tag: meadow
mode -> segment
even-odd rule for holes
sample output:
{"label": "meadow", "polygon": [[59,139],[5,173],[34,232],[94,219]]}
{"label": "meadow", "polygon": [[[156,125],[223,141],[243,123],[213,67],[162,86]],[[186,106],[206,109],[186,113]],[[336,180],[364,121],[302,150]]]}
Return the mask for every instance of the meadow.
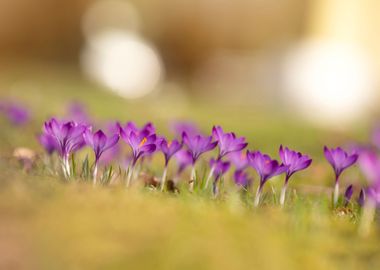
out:
{"label": "meadow", "polygon": [[[8,68],[0,73],[1,98],[17,100],[27,105],[34,115],[28,126],[16,127],[1,118],[0,144],[0,269],[9,269],[376,269],[380,267],[380,230],[377,216],[369,234],[364,237],[358,234],[361,211],[354,199],[347,207],[331,208],[333,172],[323,157],[323,145],[347,145],[353,141],[365,142],[368,138],[368,128],[365,123],[358,123],[354,129],[340,132],[317,128],[270,108],[263,108],[259,105],[239,104],[191,98],[180,99],[169,96],[152,97],[141,101],[128,102],[79,79],[74,71],[60,67],[28,66],[23,69]],[[191,193],[181,185],[178,193],[163,192],[140,184],[127,189],[122,185],[92,187],[92,183],[75,178],[68,182],[61,176],[48,171],[42,164],[43,150],[36,139],[45,120],[51,116],[63,116],[68,104],[74,100],[84,103],[90,114],[101,121],[116,120],[124,122],[132,120],[140,124],[150,121],[155,123],[160,133],[169,135],[168,123],[174,119],[190,120],[198,124],[204,132],[210,132],[213,125],[217,124],[247,138],[250,149],[258,149],[277,157],[279,144],[283,144],[309,154],[314,162],[308,170],[297,175],[290,182],[289,197],[284,207],[280,207],[277,202],[283,180],[282,176],[274,178],[266,187],[264,201],[259,208],[252,207],[254,190],[244,195],[228,180],[218,199],[198,189]],[[16,147],[28,147],[38,154],[36,165],[27,171],[12,154]],[[342,182],[345,186],[350,183],[359,184],[365,180],[356,166],[342,175]],[[158,178],[161,173],[163,157],[155,157],[147,170]],[[204,178],[206,166],[202,163],[198,170],[199,175]]]}

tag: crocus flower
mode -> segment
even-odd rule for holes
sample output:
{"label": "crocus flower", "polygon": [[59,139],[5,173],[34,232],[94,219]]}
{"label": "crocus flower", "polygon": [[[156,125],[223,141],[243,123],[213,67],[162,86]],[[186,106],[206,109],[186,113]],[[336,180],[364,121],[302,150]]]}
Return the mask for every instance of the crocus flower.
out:
{"label": "crocus flower", "polygon": [[358,154],[352,154],[350,155],[345,151],[342,148],[338,147],[335,149],[332,148],[330,149],[325,146],[324,149],[324,154],[327,160],[333,168],[335,173],[335,185],[333,199],[333,205],[335,206],[338,200],[339,194],[339,177],[344,170],[351,166],[356,162],[358,158]]}
{"label": "crocus flower", "polygon": [[236,170],[240,171],[243,170],[249,166],[247,157],[246,152],[242,151],[237,151],[239,152],[233,152],[227,155],[227,159],[235,166]]}
{"label": "crocus flower", "polygon": [[131,147],[133,154],[132,165],[134,166],[138,159],[143,156],[149,154],[153,153],[156,149],[156,136],[153,125],[149,123],[142,128],[141,129],[137,128],[135,124],[129,121],[124,128],[119,125],[119,129],[121,138]]}
{"label": "crocus flower", "polygon": [[367,200],[369,201],[376,206],[380,206],[380,181],[371,185],[371,186],[367,188],[366,193]]}
{"label": "crocus flower", "polygon": [[62,163],[63,171],[66,177],[66,178],[70,177],[70,173],[69,156],[73,153],[81,148],[85,145],[83,134],[89,127],[87,125],[79,124],[75,122],[71,121],[67,122],[61,122],[54,118],[44,123],[44,133],[54,138],[58,146],[58,151],[62,159]]}
{"label": "crocus flower", "polygon": [[40,143],[48,154],[48,155],[52,155],[55,151],[59,151],[59,146],[56,139],[51,135],[46,133],[42,133],[39,137],[38,135],[38,139]]}
{"label": "crocus flower", "polygon": [[138,159],[146,155],[152,154],[157,148],[156,143],[156,134],[154,133],[154,129],[153,124],[149,123],[140,129],[136,127],[137,126],[130,121],[124,128],[119,125],[120,135],[123,140],[131,147],[132,151],[132,158],[130,167],[128,173],[126,185],[129,186],[133,174],[134,168]]}
{"label": "crocus flower", "polygon": [[217,142],[213,142],[211,136],[201,136],[203,135],[190,136],[186,133],[184,132],[182,136],[183,140],[184,145],[185,144],[192,155],[192,159],[193,165],[203,153],[213,150],[217,145]]}
{"label": "crocus flower", "polygon": [[110,137],[108,137],[104,134],[102,130],[98,130],[97,132],[93,133],[89,130],[86,130],[83,135],[86,143],[89,146],[93,149],[95,156],[94,168],[93,175],[93,183],[95,186],[97,176],[98,162],[102,154],[109,149],[116,145],[119,139],[119,134],[116,134]]}
{"label": "crocus flower", "polygon": [[311,165],[312,159],[309,158],[309,156],[301,154],[300,152],[293,151],[286,147],[284,149],[282,145],[281,144],[279,151],[279,155],[281,160],[285,166],[287,166],[285,181],[284,185],[281,191],[280,202],[281,205],[284,205],[287,187],[288,186],[288,182],[290,178],[294,173],[305,169]]}
{"label": "crocus flower", "polygon": [[263,154],[259,151],[253,152],[247,151],[247,156],[249,164],[252,167],[256,170],[260,177],[260,182],[256,194],[254,205],[257,207],[260,201],[260,198],[264,184],[271,178],[278,175],[283,173],[287,171],[287,166],[281,165],[277,161],[270,158],[270,156]]}
{"label": "crocus flower", "polygon": [[150,135],[155,134],[156,132],[156,130],[154,126],[151,122],[149,122],[142,127],[140,128],[133,122],[127,122],[123,127],[121,124],[117,123],[118,127],[119,127],[120,133],[123,133],[125,137],[128,136],[133,132],[136,134],[143,133]]}
{"label": "crocus flower", "polygon": [[377,182],[371,183],[371,184],[366,190],[364,193],[363,189],[359,197],[359,203],[363,208],[359,226],[359,234],[364,235],[362,236],[367,236],[370,231],[370,228],[372,223],[375,216],[376,208],[380,207],[380,181],[375,181]]}
{"label": "crocus flower", "polygon": [[165,182],[166,181],[167,169],[170,160],[172,156],[178,152],[182,148],[182,144],[177,140],[168,141],[164,138],[161,138],[159,144],[159,148],[164,155],[165,161],[165,163],[163,175],[161,181],[161,192],[164,188]]}
{"label": "crocus flower", "polygon": [[174,134],[177,138],[181,138],[183,133],[185,132],[189,136],[195,136],[199,134],[201,134],[201,132],[197,125],[191,122],[180,121],[176,121],[172,123],[171,122],[170,129]]}
{"label": "crocus flower", "polygon": [[[214,138],[218,143],[219,153],[217,159],[218,160],[230,153],[237,152],[242,150],[248,145],[245,141],[245,137],[236,138],[236,135],[233,133],[225,133],[221,127],[219,126],[214,126],[212,130],[212,134]],[[210,180],[213,174],[215,167],[211,166],[209,174],[206,180],[205,188],[207,188]]]}
{"label": "crocus flower", "polygon": [[351,198],[353,194],[353,185],[349,185],[346,190],[344,195],[345,201],[345,207],[347,207]]}
{"label": "crocus flower", "polygon": [[192,155],[188,150],[182,149],[181,150],[177,152],[174,156],[174,157],[176,160],[178,167],[177,173],[177,177],[189,166],[192,164]]}
{"label": "crocus flower", "polygon": [[245,171],[241,170],[237,170],[234,172],[234,176],[233,176],[235,184],[238,186],[242,187],[246,190],[252,181],[249,177],[247,173]]}
{"label": "crocus flower", "polygon": [[27,124],[30,120],[30,114],[28,110],[23,106],[18,104],[11,104],[5,106],[4,111],[5,115],[9,121],[10,122],[14,125],[20,126],[23,125]]}
{"label": "crocus flower", "polygon": [[360,191],[358,199],[358,203],[361,207],[364,206],[366,198],[365,188],[364,190],[363,187]]}
{"label": "crocus flower", "polygon": [[89,116],[85,106],[82,103],[78,102],[73,102],[69,104],[67,110],[67,118],[78,123],[86,124],[90,124],[91,123],[90,116]]}
{"label": "crocus flower", "polygon": [[[99,160],[99,164],[108,165],[113,161],[117,160],[120,161],[118,159],[121,153],[121,145],[117,143],[115,145],[110,148],[105,152],[104,152]],[[115,122],[109,122],[104,125],[105,134],[108,136],[112,136],[116,134],[119,134],[119,125]]]}
{"label": "crocus flower", "polygon": [[214,126],[212,130],[212,134],[218,143],[219,148],[219,152],[218,159],[219,159],[232,152],[236,152],[242,150],[249,144],[245,142],[245,138],[241,137],[237,138],[235,134],[233,132],[229,133],[225,133],[221,127],[219,126]]}
{"label": "crocus flower", "polygon": [[215,168],[213,173],[214,177],[213,188],[213,193],[215,197],[218,193],[218,191],[217,184],[220,178],[227,172],[230,167],[230,162],[228,161],[224,161],[220,159],[214,160],[216,159],[211,159],[210,162],[210,166],[214,168]]}
{"label": "crocus flower", "polygon": [[376,152],[370,150],[366,150],[361,152],[358,161],[359,167],[360,169],[363,173],[370,184],[375,182],[380,181],[380,158]]}
{"label": "crocus flower", "polygon": [[193,190],[193,188],[195,180],[195,164],[199,157],[204,153],[212,150],[216,147],[217,143],[217,141],[213,142],[212,136],[201,136],[203,135],[189,136],[185,131],[182,135],[183,142],[187,147],[192,156],[192,170],[190,182],[190,190]]}

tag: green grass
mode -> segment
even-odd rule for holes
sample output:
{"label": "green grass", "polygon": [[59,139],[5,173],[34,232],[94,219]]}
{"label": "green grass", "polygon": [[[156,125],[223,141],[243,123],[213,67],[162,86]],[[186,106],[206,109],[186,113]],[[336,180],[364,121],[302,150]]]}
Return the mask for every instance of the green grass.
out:
{"label": "green grass", "polygon": [[[324,143],[336,144],[344,142],[351,138],[365,139],[365,128],[348,132],[348,136],[314,128],[291,117],[274,112],[258,110],[254,107],[213,104],[205,101],[173,102],[170,97],[154,98],[136,102],[128,102],[80,80],[70,69],[64,70],[53,67],[45,69],[38,66],[32,69],[2,72],[0,83],[3,95],[21,99],[32,107],[35,117],[32,124],[25,128],[14,128],[1,119],[0,147],[0,269],[280,269],[378,269],[380,265],[380,233],[378,224],[374,223],[370,235],[361,238],[357,232],[361,212],[353,204],[350,213],[342,214],[343,209],[332,211],[328,195],[309,190],[309,186],[329,186],[333,171],[321,160],[321,148]],[[263,206],[257,210],[252,207],[252,197],[244,198],[232,185],[226,184],[225,192],[218,200],[203,192],[188,193],[184,186],[179,194],[161,193],[153,189],[136,186],[127,190],[122,185],[93,188],[90,183],[82,181],[65,182],[61,177],[42,170],[41,165],[29,172],[24,171],[18,162],[11,157],[14,147],[25,146],[41,152],[35,137],[46,117],[55,114],[62,115],[67,102],[74,99],[81,100],[88,106],[91,113],[100,119],[136,120],[140,123],[151,120],[155,122],[161,132],[168,133],[167,122],[173,118],[191,119],[199,123],[206,132],[214,124],[220,124],[227,129],[248,137],[253,149],[259,148],[275,155],[281,142],[311,154],[316,160],[311,168],[292,179],[291,188],[298,192],[290,192],[290,200],[283,210],[273,203],[269,184],[266,190],[268,195]],[[361,177],[355,168],[343,175],[346,182]],[[161,159],[157,158],[150,169],[159,176]],[[271,182],[278,194],[282,179],[275,179]]]}

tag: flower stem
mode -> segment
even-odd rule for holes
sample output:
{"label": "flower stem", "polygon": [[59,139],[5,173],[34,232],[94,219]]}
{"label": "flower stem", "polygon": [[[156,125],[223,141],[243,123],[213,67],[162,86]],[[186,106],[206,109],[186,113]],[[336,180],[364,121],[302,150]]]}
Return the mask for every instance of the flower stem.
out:
{"label": "flower stem", "polygon": [[339,195],[339,183],[340,182],[336,181],[334,189],[333,198],[333,206],[336,207],[338,201]]}
{"label": "flower stem", "polygon": [[69,180],[70,176],[70,166],[68,158],[68,156],[64,156],[62,159],[62,169],[64,176],[66,180]]}
{"label": "flower stem", "polygon": [[207,178],[206,181],[204,189],[207,189],[210,181],[214,172],[215,168],[215,166],[214,164],[211,168]]}
{"label": "flower stem", "polygon": [[93,173],[93,186],[96,186],[97,179],[97,175],[98,167],[97,163],[95,163]]}
{"label": "flower stem", "polygon": [[215,199],[217,197],[219,192],[217,184],[217,181],[214,181],[213,184],[213,195]]}
{"label": "flower stem", "polygon": [[163,173],[161,180],[161,191],[163,191],[165,187],[165,183],[167,175],[167,165],[165,165]]}
{"label": "flower stem", "polygon": [[259,205],[260,201],[260,199],[262,191],[262,185],[260,184],[257,189],[254,202],[254,207],[257,207]]}
{"label": "flower stem", "polygon": [[69,177],[70,179],[71,173],[70,165],[69,161],[69,157],[68,156],[65,160],[65,165],[68,179]]}
{"label": "flower stem", "polygon": [[196,178],[195,168],[195,164],[192,165],[191,174],[189,186],[189,191],[192,192],[193,192],[194,188],[194,186]]}
{"label": "flower stem", "polygon": [[284,205],[286,195],[287,187],[287,183],[285,183],[281,190],[280,200],[280,204],[282,208]]}
{"label": "flower stem", "polygon": [[135,164],[134,163],[130,165],[128,169],[128,171],[126,183],[126,184],[127,189],[130,185],[130,184],[132,177],[134,169],[135,165],[134,167]]}

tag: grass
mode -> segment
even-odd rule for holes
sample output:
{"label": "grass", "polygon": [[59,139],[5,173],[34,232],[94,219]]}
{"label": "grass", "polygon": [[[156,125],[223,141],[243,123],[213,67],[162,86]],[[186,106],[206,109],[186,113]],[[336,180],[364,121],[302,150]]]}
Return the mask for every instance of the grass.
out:
{"label": "grass", "polygon": [[[127,102],[79,79],[70,71],[54,68],[45,69],[37,67],[31,73],[30,69],[5,72],[0,76],[0,85],[4,90],[3,95],[22,100],[31,106],[35,117],[32,124],[25,128],[14,128],[2,119],[0,134],[0,269],[279,269],[378,269],[380,265],[380,234],[378,225],[374,224],[368,237],[360,237],[357,232],[360,212],[354,204],[348,209],[331,210],[329,195],[309,190],[309,186],[329,186],[332,172],[321,159],[321,148],[324,143],[341,143],[350,138],[361,139],[365,137],[364,127],[344,134],[317,129],[275,112],[270,113],[245,106],[239,107],[209,103],[196,100],[185,102],[174,102],[168,97],[146,100],[142,102]],[[247,136],[253,148],[259,148],[276,155],[279,143],[283,143],[309,153],[315,158],[313,167],[292,180],[291,185],[298,193],[290,192],[290,199],[284,210],[272,203],[272,196],[267,196],[266,203],[259,209],[251,208],[252,199],[245,200],[237,190],[227,184],[227,191],[220,199],[213,199],[203,192],[188,193],[184,187],[179,194],[161,193],[155,190],[136,186],[127,190],[121,186],[92,187],[91,183],[80,181],[64,182],[61,177],[54,176],[40,168],[27,172],[11,157],[14,147],[26,146],[40,152],[35,136],[47,116],[55,114],[63,115],[65,104],[74,99],[83,100],[92,114],[103,120],[116,118],[124,121],[132,119],[141,123],[150,120],[155,122],[161,132],[167,133],[166,123],[173,118],[193,119],[208,131],[215,122],[239,134]],[[361,177],[354,168],[344,175],[346,182]],[[160,175],[160,158],[156,158],[151,170]],[[282,180],[277,179],[271,183],[278,193]],[[267,194],[271,191],[268,185]]]}

